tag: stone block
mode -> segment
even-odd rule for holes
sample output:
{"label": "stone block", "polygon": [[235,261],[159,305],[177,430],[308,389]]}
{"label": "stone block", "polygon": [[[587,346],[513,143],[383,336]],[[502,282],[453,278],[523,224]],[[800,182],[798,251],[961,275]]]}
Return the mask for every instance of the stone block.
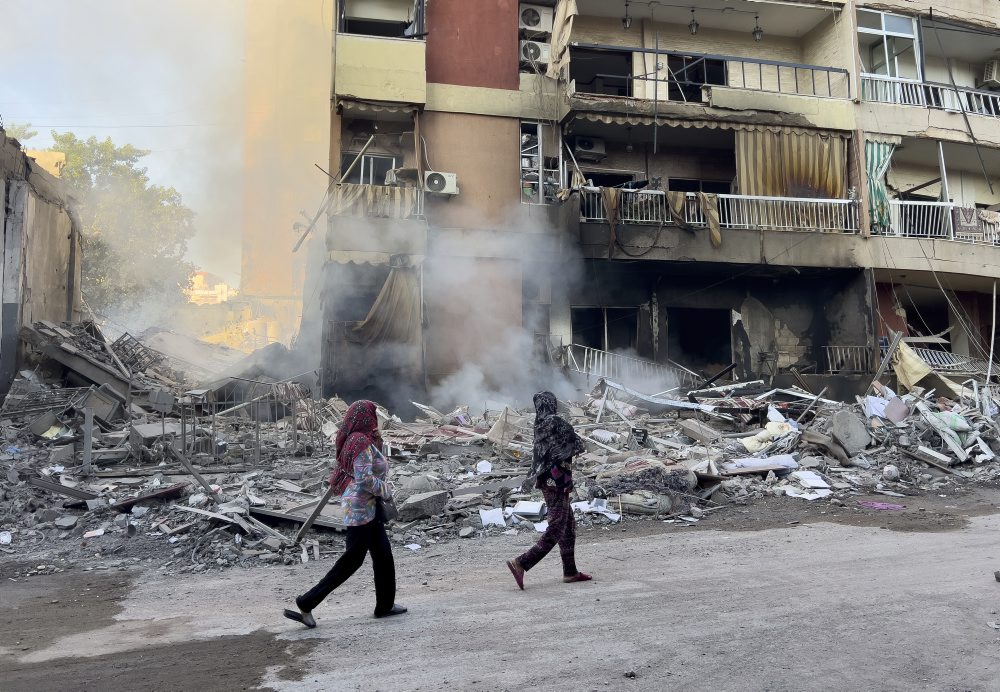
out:
{"label": "stone block", "polygon": [[448,493],[444,491],[433,491],[411,495],[399,508],[399,520],[404,522],[427,518],[442,512],[448,500]]}

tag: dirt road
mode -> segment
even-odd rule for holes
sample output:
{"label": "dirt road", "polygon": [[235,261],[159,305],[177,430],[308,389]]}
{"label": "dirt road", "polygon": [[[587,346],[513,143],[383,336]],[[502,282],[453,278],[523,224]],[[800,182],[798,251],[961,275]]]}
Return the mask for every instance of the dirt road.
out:
{"label": "dirt road", "polygon": [[368,567],[316,612],[319,628],[308,631],[280,617],[281,607],[318,578],[331,562],[180,577],[121,571],[82,571],[10,581],[0,587],[0,687],[4,690],[225,690],[269,687],[278,690],[336,690],[543,689],[1000,690],[1000,632],[986,623],[1000,621],[1000,585],[992,577],[1000,565],[1000,515],[974,517],[964,528],[941,532],[900,532],[871,527],[813,523],[749,532],[664,529],[641,536],[615,528],[580,533],[577,559],[597,577],[592,583],[563,585],[555,554],[528,575],[526,592],[518,591],[501,560],[531,543],[531,535],[470,540],[397,553],[401,601],[411,613],[380,622],[369,617],[373,601]]}

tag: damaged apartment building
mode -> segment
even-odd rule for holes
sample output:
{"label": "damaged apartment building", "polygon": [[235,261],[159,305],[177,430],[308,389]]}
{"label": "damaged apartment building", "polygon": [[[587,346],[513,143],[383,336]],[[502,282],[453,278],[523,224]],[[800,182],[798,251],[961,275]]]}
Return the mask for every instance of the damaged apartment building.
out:
{"label": "damaged apartment building", "polygon": [[555,358],[573,370],[617,376],[651,363],[710,375],[734,363],[736,377],[777,380],[838,373],[868,382],[893,334],[899,332],[934,366],[957,374],[985,372],[992,337],[995,284],[1000,268],[1000,10],[986,0],[851,2],[700,0],[686,4],[638,0],[468,1],[459,0],[341,0],[335,17],[328,222],[323,280],[323,377],[327,392],[365,389],[376,372],[420,389],[476,363],[487,373],[499,350],[515,348]]}
{"label": "damaged apartment building", "polygon": [[73,206],[74,202],[58,177],[66,157],[48,152],[25,152],[17,140],[8,136],[0,124],[0,275],[2,309],[0,316],[0,396],[6,396],[18,369],[22,327],[41,321],[78,321],[81,309],[81,226]]}

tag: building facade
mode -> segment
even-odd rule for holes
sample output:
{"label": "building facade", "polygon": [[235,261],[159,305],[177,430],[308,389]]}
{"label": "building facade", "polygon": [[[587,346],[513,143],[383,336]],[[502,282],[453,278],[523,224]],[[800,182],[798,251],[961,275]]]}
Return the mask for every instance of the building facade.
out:
{"label": "building facade", "polygon": [[556,354],[573,367],[589,371],[594,358],[639,359],[709,374],[735,362],[739,377],[783,377],[790,373],[872,373],[892,332],[902,331],[936,368],[973,374],[984,368],[992,339],[994,287],[1000,268],[1000,10],[982,0],[957,0],[943,9],[917,2],[828,2],[701,0],[682,5],[649,0],[458,1],[454,0],[344,0],[335,10],[330,167],[326,260],[322,279],[324,380],[329,391],[359,388],[387,372],[416,386],[442,382],[476,364],[487,377],[496,359]]}

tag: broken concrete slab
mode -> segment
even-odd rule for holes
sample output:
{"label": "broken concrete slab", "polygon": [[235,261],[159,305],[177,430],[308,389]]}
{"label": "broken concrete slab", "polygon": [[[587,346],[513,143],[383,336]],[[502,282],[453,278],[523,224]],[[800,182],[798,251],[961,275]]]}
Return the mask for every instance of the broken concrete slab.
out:
{"label": "broken concrete slab", "polygon": [[58,528],[62,530],[71,530],[78,524],[78,517],[71,515],[66,515],[57,518],[53,523]]}
{"label": "broken concrete slab", "polygon": [[686,419],[678,421],[678,426],[685,435],[704,444],[709,444],[717,442],[722,439],[722,434],[710,426],[694,419]]}
{"label": "broken concrete slab", "polygon": [[832,427],[831,432],[832,436],[844,449],[849,455],[854,456],[868,447],[872,440],[864,421],[856,414],[849,410],[844,409],[836,412],[832,418]]}
{"label": "broken concrete slab", "polygon": [[399,508],[399,520],[404,522],[433,516],[442,513],[447,503],[449,494],[445,491],[433,491],[412,495],[407,498]]}

